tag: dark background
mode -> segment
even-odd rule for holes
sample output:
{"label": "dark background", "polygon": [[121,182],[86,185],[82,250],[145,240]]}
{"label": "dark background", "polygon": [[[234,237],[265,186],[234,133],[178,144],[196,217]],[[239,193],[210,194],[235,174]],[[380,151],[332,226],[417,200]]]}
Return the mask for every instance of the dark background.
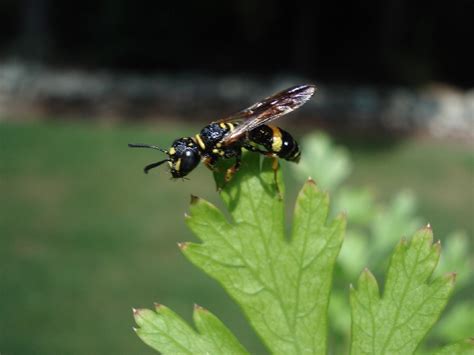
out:
{"label": "dark background", "polygon": [[332,82],[418,85],[438,81],[466,88],[472,84],[472,20],[473,1],[410,1],[406,0],[338,2],[324,1],[218,1],[210,0],[177,2],[171,1],[137,2],[121,0],[68,2],[49,0],[3,0],[0,5],[1,30],[0,35],[0,56],[20,58],[52,65],[91,68],[108,68],[138,72],[169,71],[176,73],[192,70],[213,74],[242,73],[263,76],[286,72]]}

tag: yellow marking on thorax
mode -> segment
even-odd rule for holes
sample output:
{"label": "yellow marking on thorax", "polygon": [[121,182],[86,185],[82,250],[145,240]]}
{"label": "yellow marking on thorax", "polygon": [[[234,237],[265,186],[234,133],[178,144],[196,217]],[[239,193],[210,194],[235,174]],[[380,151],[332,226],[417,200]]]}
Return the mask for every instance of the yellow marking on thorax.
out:
{"label": "yellow marking on thorax", "polygon": [[277,152],[278,152],[281,150],[283,142],[282,140],[282,136],[281,132],[279,128],[274,126],[269,126],[272,130],[273,135],[272,140],[272,151]]}
{"label": "yellow marking on thorax", "polygon": [[224,129],[226,128],[226,123],[223,122],[219,124],[220,127]]}
{"label": "yellow marking on thorax", "polygon": [[223,150],[214,148],[212,151],[212,153],[217,154],[221,156],[224,156],[225,152]]}
{"label": "yellow marking on thorax", "polygon": [[174,147],[172,147],[170,148],[168,153],[170,154],[168,155],[173,155],[177,152],[176,151]]}
{"label": "yellow marking on thorax", "polygon": [[235,125],[229,122],[227,124],[228,126],[230,131],[233,131],[235,127],[233,126]]}
{"label": "yellow marking on thorax", "polygon": [[205,146],[204,142],[203,142],[201,137],[200,134],[196,134],[195,137],[197,142],[202,149],[205,150],[206,146]]}

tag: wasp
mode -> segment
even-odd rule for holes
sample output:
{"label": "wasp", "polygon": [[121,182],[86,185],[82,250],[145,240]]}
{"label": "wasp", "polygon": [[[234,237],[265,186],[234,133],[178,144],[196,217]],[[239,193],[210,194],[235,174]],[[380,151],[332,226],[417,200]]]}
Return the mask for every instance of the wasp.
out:
{"label": "wasp", "polygon": [[316,89],[314,85],[305,84],[289,88],[256,103],[251,106],[232,115],[212,122],[194,136],[178,138],[172,143],[171,147],[167,150],[148,144],[128,144],[133,148],[149,148],[158,150],[168,155],[166,159],[145,166],[144,173],[165,163],[168,163],[172,178],[184,178],[202,161],[211,171],[216,171],[215,166],[219,159],[228,159],[235,158],[235,163],[225,172],[225,181],[228,182],[241,166],[241,158],[243,149],[262,154],[265,156],[274,158],[273,168],[275,172],[275,180],[278,166],[278,158],[298,163],[301,153],[297,142],[288,132],[276,126],[268,125],[270,122],[299,108],[311,98]]}

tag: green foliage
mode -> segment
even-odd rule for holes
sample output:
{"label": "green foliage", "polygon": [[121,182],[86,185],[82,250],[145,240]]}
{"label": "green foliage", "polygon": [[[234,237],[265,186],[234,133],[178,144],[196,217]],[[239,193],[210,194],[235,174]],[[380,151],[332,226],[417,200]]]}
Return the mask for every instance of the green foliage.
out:
{"label": "green foliage", "polygon": [[351,288],[350,300],[352,311],[352,336],[351,353],[356,354],[413,353],[426,334],[436,321],[446,304],[454,286],[455,274],[450,274],[440,277],[430,283],[426,283],[437,265],[441,250],[440,243],[433,243],[432,229],[428,227],[417,232],[410,243],[404,240],[399,243],[392,256],[389,268],[383,297],[380,297],[377,281],[367,268],[363,271],[358,281],[357,290]]}
{"label": "green foliage", "polygon": [[[228,326],[252,354],[264,354],[262,347],[235,303],[226,296],[219,285],[196,268],[179,252],[175,242],[191,239],[181,214],[187,209],[190,191],[212,199],[217,197],[207,169],[202,166],[195,170],[189,181],[171,183],[165,169],[157,169],[150,175],[142,175],[142,167],[160,157],[153,151],[136,152],[125,147],[130,140],[165,144],[186,132],[194,132],[202,127],[173,124],[160,126],[159,130],[136,126],[97,126],[93,124],[63,124],[54,116],[46,121],[27,124],[0,123],[0,195],[4,202],[0,207],[0,255],[2,259],[0,303],[0,352],[6,354],[153,354],[154,350],[145,345],[131,330],[130,307],[160,301],[186,319],[191,318],[193,301],[207,307]],[[470,228],[460,256],[449,258],[472,269],[472,189],[467,189],[472,179],[474,155],[467,145],[443,141],[402,141],[392,149],[379,152],[366,145],[355,151],[354,171],[341,187],[364,188],[374,196],[373,207],[390,205],[396,189],[394,181],[410,183],[420,200],[420,210],[425,211],[421,224],[433,223],[435,237],[443,240],[439,271],[457,273],[455,292],[439,322],[427,336],[426,345],[428,349],[472,336],[472,297],[474,276],[464,277],[466,267],[445,262],[456,238],[448,233],[453,228]],[[338,291],[338,311],[342,316],[329,315],[329,353],[345,354],[344,348],[338,352],[334,345],[343,343],[342,333],[349,341],[350,317],[348,287],[367,265],[381,284],[385,268],[366,259],[372,245],[369,240],[353,260],[362,260],[350,276],[337,265],[334,274],[330,308],[337,305],[332,296]],[[354,231],[353,212],[343,205],[335,206],[340,190],[331,191],[331,210],[347,211],[348,231]],[[293,189],[302,185],[288,180],[287,207],[293,199]],[[358,239],[371,238],[363,224]],[[322,190],[327,189],[315,175],[311,175]],[[282,162],[284,174],[294,165]],[[380,191],[388,200],[381,204]],[[346,233],[343,250],[350,236]],[[411,236],[409,230],[402,235]],[[91,323],[91,313],[96,315]]]}
{"label": "green foliage", "polygon": [[[390,251],[401,237],[412,235],[424,220],[417,215],[417,201],[413,193],[405,190],[398,192],[387,204],[377,201],[372,189],[366,186],[360,187],[343,185],[344,180],[349,176],[351,161],[347,151],[334,145],[327,135],[319,134],[309,136],[302,140],[302,160],[305,173],[311,172],[317,181],[324,183],[334,176],[332,169],[320,168],[320,164],[313,157],[312,153],[325,151],[326,157],[330,157],[336,166],[345,166],[346,170],[341,170],[336,184],[322,185],[322,188],[332,189],[333,201],[333,210],[347,212],[348,223],[345,240],[337,261],[338,267],[337,281],[332,291],[330,307],[331,329],[338,337],[338,341],[332,346],[336,352],[341,352],[348,347],[350,335],[348,331],[350,324],[350,307],[346,299],[346,285],[354,280],[363,268],[369,266],[376,275],[382,275],[388,265]],[[457,271],[456,285],[456,293],[468,292],[474,288],[471,272],[474,261],[470,252],[469,240],[463,232],[457,232],[444,237],[444,248],[438,269],[440,273],[446,273],[453,270]],[[447,309],[446,316],[437,323],[430,335],[434,343],[455,341],[472,335],[474,314],[472,301],[460,301]],[[296,167],[291,170],[297,177],[301,176],[301,169]],[[340,338],[345,338],[345,344],[341,344]]]}
{"label": "green foliage", "polygon": [[[250,322],[270,350],[275,353],[325,353],[327,349],[327,314],[333,267],[342,242],[346,218],[341,215],[328,223],[329,203],[327,194],[321,192],[311,179],[305,184],[298,197],[295,208],[292,234],[290,238],[286,238],[284,222],[283,184],[279,173],[280,195],[277,191],[270,159],[264,160],[262,169],[258,155],[250,154],[245,157],[241,171],[221,193],[232,220],[227,220],[223,213],[210,203],[196,197],[192,198],[190,215],[186,218],[188,225],[203,243],[180,243],[183,253],[195,264],[221,283],[227,291],[242,308]],[[180,331],[167,333],[177,342],[181,342],[180,334],[188,339],[195,339],[186,324],[174,316],[162,319],[165,324],[161,329],[152,321],[147,322],[142,319],[157,319],[157,314],[151,311],[139,310],[139,335],[150,345],[164,352],[171,349],[163,347],[170,342],[156,340],[167,326]],[[192,350],[199,352],[203,343],[196,340],[189,344]]]}
{"label": "green foliage", "polygon": [[277,353],[304,353],[308,352],[325,353],[327,346],[327,323],[326,310],[328,306],[333,266],[342,242],[345,223],[343,215],[330,222],[326,223],[329,205],[328,196],[317,189],[312,179],[307,182],[298,196],[294,213],[293,230],[288,241],[285,235],[284,216],[284,205],[275,188],[271,161],[266,159],[260,172],[258,155],[249,155],[245,161],[246,165],[223,191],[222,196],[233,220],[230,224],[218,209],[201,199],[193,199],[190,215],[187,220],[190,227],[203,243],[199,244],[186,243],[182,248],[185,255],[195,264],[221,283],[230,295],[240,304],[251,324],[271,351]]}
{"label": "green foliage", "polygon": [[462,337],[471,336],[474,329],[474,305],[468,301],[460,301],[452,306],[445,316],[438,322],[432,332],[436,337],[448,340],[449,341],[457,341]]}
{"label": "green foliage", "polygon": [[472,279],[472,272],[474,265],[474,257],[470,252],[468,236],[464,232],[458,231],[447,236],[447,242],[443,249],[443,253],[440,259],[440,268],[443,272],[447,272],[450,270],[456,270],[458,275],[457,280],[457,285],[462,286],[467,285]]}
{"label": "green foliage", "polygon": [[[386,206],[376,204],[367,189],[341,189],[337,196],[338,207],[343,208],[343,202],[348,202],[349,207],[348,212],[349,225],[347,239],[343,247],[338,261],[345,272],[352,280],[361,268],[370,264],[377,272],[381,272],[386,266],[387,257],[393,245],[397,243],[401,236],[407,236],[413,234],[422,223],[420,218],[414,215],[416,203],[413,195],[406,191],[400,193]],[[365,212],[355,211],[357,205]]]}
{"label": "green foliage", "polygon": [[323,188],[331,191],[338,187],[349,175],[352,169],[352,164],[345,149],[340,147],[334,147],[329,137],[321,133],[309,135],[302,139],[301,143],[303,154],[298,165],[292,165],[291,169],[300,178],[305,179],[310,176]]}
{"label": "green foliage", "polygon": [[460,341],[453,344],[448,345],[439,350],[440,351],[435,352],[435,355],[473,355],[474,353],[474,339],[471,338],[471,339]]}
{"label": "green foliage", "polygon": [[[457,275],[456,282],[457,290],[469,292],[469,287],[472,282],[472,272],[474,263],[473,256],[470,252],[468,239],[465,233],[461,232],[454,232],[447,237],[440,260],[440,266],[439,268],[441,272],[447,272],[450,270],[456,270]],[[474,305],[471,298],[467,300],[460,300],[456,303],[448,310],[446,315],[437,323],[432,332],[435,337],[450,341],[454,341],[459,340],[460,336],[465,337],[471,336],[474,328]]]}
{"label": "green foliage", "polygon": [[135,330],[139,337],[147,344],[153,348],[164,353],[175,354],[246,354],[248,353],[227,328],[222,323],[219,319],[205,309],[199,306],[194,307],[193,319],[198,332],[190,327],[178,316],[168,308],[162,305],[156,304],[154,311],[144,309],[134,310],[134,317],[137,324],[140,328]]}
{"label": "green foliage", "polygon": [[[187,224],[202,243],[180,243],[181,250],[189,260],[219,282],[240,306],[251,324],[271,352],[277,354],[328,353],[328,321],[327,316],[333,269],[342,243],[346,218],[341,214],[328,222],[329,206],[328,195],[320,191],[311,179],[305,183],[296,200],[291,235],[285,235],[283,194],[284,187],[278,172],[280,194],[277,190],[270,160],[264,159],[261,169],[259,156],[249,153],[244,158],[242,168],[229,185],[223,186],[221,194],[230,216],[226,215],[212,204],[197,197],[192,198]],[[455,278],[452,273],[430,280],[440,255],[440,243],[433,244],[431,228],[426,228],[417,232],[410,242],[401,240],[391,258],[384,294],[380,296],[377,282],[367,268],[361,274],[356,289],[351,288],[350,297],[352,321],[351,353],[413,353],[438,318],[452,292]],[[194,317],[197,332],[187,325],[182,319],[161,304],[155,311],[135,310],[135,318],[138,325],[137,333],[147,344],[164,353],[246,353],[245,349],[217,318],[200,307],[195,308]],[[345,303],[344,298],[336,292],[336,305]],[[348,319],[340,315],[342,328]],[[222,185],[222,174],[215,178]]]}

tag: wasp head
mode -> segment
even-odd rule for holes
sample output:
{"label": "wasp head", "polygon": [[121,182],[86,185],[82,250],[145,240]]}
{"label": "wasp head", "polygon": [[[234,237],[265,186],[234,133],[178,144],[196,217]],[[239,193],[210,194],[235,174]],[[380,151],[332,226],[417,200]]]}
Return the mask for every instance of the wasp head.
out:
{"label": "wasp head", "polygon": [[153,145],[145,144],[130,144],[127,146],[134,148],[149,148],[158,150],[168,155],[168,158],[145,166],[144,171],[146,174],[150,170],[161,165],[166,162],[168,163],[172,177],[175,178],[181,178],[185,176],[197,166],[201,159],[201,155],[198,147],[194,140],[190,137],[184,137],[175,140],[169,150],[166,150]]}
{"label": "wasp head", "polygon": [[199,163],[201,159],[201,155],[198,147],[194,140],[190,137],[183,137],[185,138],[180,138],[174,141],[171,147],[167,153],[169,156],[168,163],[171,170],[171,174],[173,178],[180,178],[185,176],[195,168]]}

